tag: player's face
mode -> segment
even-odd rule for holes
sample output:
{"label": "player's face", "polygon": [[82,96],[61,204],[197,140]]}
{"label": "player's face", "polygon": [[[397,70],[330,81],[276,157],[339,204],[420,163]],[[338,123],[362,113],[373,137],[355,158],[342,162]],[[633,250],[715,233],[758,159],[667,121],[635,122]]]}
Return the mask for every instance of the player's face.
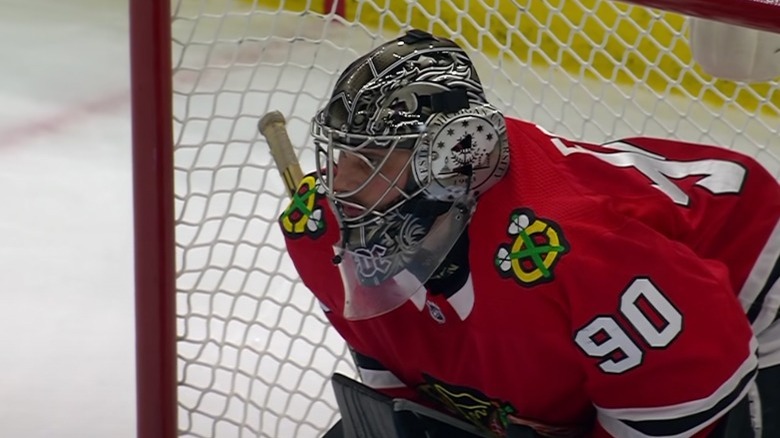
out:
{"label": "player's face", "polygon": [[[341,151],[336,161],[337,167],[333,182],[333,188],[336,193],[346,196],[345,200],[371,210],[382,211],[405,195],[403,190],[409,178],[411,151],[398,149],[389,152],[385,149],[365,147],[358,152]],[[344,205],[344,213],[348,216],[358,216],[364,210]]]}

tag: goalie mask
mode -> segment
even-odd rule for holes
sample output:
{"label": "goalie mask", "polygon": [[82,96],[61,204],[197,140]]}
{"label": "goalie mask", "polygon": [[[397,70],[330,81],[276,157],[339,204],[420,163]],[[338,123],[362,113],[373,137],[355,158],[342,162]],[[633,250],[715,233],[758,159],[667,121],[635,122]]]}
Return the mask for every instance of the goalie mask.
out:
{"label": "goalie mask", "polygon": [[487,101],[475,68],[466,53],[453,42],[413,29],[402,37],[384,44],[352,63],[338,79],[330,101],[313,119],[312,132],[317,148],[317,166],[321,182],[340,222],[342,241],[334,248],[344,282],[346,298],[344,312],[347,319],[365,319],[393,310],[417,293],[424,293],[423,285],[435,272],[468,224],[477,197],[501,178],[508,167],[509,157],[504,116]]}

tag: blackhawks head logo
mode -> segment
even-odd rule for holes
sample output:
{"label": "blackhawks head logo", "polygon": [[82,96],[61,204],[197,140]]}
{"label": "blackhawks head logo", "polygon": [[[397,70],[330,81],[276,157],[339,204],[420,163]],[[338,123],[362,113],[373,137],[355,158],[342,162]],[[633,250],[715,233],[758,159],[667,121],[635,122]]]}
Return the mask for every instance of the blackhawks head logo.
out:
{"label": "blackhawks head logo", "polygon": [[538,219],[530,209],[517,209],[511,213],[507,231],[508,235],[513,238],[513,242],[501,244],[496,253],[494,263],[501,276],[514,278],[521,285],[528,286],[553,280],[553,267],[568,250],[568,245],[559,226],[550,220]]}
{"label": "blackhawks head logo", "polygon": [[321,236],[325,230],[325,222],[323,216],[323,209],[318,205],[317,200],[318,195],[322,195],[322,190],[316,179],[313,175],[307,175],[301,181],[296,192],[294,193],[290,204],[280,217],[279,222],[285,235],[291,238],[296,238],[306,235],[313,238]]}
{"label": "blackhawks head logo", "polygon": [[[583,424],[550,425],[531,418],[521,416],[517,409],[510,402],[499,399],[489,397],[480,391],[474,388],[450,384],[423,373],[424,383],[416,388],[423,396],[457,417],[469,421],[479,428],[490,432],[492,436],[506,436],[511,425],[520,425],[535,431],[534,436],[556,438],[572,438],[586,436],[588,431],[592,430],[592,424],[587,423]],[[522,429],[518,436],[526,436],[527,432]]]}
{"label": "blackhawks head logo", "polygon": [[479,427],[500,436],[504,436],[508,425],[511,420],[511,415],[516,413],[516,409],[510,403],[488,397],[476,389],[446,383],[426,374],[422,374],[425,382],[417,388],[424,396],[457,417],[466,420]]}

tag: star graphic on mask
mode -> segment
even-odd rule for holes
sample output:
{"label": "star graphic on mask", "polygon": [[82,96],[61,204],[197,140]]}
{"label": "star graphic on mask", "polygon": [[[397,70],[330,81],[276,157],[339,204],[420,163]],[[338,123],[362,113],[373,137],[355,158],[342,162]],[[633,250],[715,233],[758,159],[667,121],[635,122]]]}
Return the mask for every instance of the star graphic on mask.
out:
{"label": "star graphic on mask", "polygon": [[484,130],[484,126],[482,125],[478,125],[476,129],[478,133],[479,132],[483,132]]}
{"label": "star graphic on mask", "polygon": [[446,134],[446,135],[450,136],[454,135],[454,129],[451,128],[447,129]]}
{"label": "star graphic on mask", "polygon": [[469,122],[467,121],[469,120],[465,120],[461,122],[461,125],[464,127],[468,127]]}

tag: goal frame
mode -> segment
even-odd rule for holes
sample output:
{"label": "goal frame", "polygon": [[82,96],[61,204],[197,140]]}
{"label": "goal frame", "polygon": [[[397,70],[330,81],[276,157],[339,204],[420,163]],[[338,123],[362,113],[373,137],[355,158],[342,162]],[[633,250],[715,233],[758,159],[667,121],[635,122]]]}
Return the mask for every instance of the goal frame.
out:
{"label": "goal frame", "polygon": [[169,0],[130,0],[131,114],[134,221],[135,262],[136,410],[137,437],[142,438],[168,438],[177,436],[176,299],[174,196],[173,178],[172,53],[170,44],[160,44],[171,41],[171,9]]}
{"label": "goal frame", "polygon": [[645,7],[660,9],[685,15],[749,27],[767,31],[778,32],[780,24],[780,1],[776,0],[719,0],[715,2],[708,0],[686,0],[682,1],[668,0],[621,0],[621,2],[634,4]]}
{"label": "goal frame", "polygon": [[[177,436],[176,274],[175,265],[174,175],[174,135],[172,119],[172,91],[171,5],[169,0],[131,0],[129,4],[132,107],[132,149],[135,261],[136,412],[137,438],[170,438]],[[715,8],[709,0],[629,0],[628,3],[778,32],[780,19],[780,0],[721,0]],[[343,15],[344,1],[326,0],[324,7],[338,15]]]}

